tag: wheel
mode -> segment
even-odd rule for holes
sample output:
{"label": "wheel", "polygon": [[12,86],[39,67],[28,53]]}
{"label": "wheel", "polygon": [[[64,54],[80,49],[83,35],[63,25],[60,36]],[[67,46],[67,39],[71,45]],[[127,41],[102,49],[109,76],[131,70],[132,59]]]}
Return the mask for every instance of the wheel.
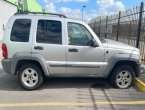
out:
{"label": "wheel", "polygon": [[38,66],[34,64],[31,64],[27,63],[29,64],[25,64],[21,66],[18,72],[18,79],[20,83],[20,85],[24,88],[28,90],[34,90],[38,88],[42,85],[43,81],[43,76],[42,72]]}
{"label": "wheel", "polygon": [[116,88],[125,89],[130,87],[134,85],[134,81],[135,77],[134,75],[134,71],[132,67],[128,65],[124,65],[116,67],[109,78],[110,81],[113,87]]}

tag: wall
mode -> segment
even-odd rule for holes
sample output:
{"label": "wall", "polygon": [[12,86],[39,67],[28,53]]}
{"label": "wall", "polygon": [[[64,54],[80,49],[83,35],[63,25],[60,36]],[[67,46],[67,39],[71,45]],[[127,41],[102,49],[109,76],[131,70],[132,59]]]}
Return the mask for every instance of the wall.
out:
{"label": "wall", "polygon": [[17,11],[17,7],[16,6],[9,3],[3,0],[0,0],[0,42],[2,40],[3,36],[3,23],[6,27],[7,22],[12,15]]}

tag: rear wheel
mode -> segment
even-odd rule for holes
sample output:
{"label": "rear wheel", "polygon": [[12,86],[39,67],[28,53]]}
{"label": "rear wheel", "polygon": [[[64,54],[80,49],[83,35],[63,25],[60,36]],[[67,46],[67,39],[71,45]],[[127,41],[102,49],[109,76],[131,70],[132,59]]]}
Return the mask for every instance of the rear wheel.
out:
{"label": "rear wheel", "polygon": [[130,87],[134,85],[134,80],[135,76],[134,75],[134,71],[132,67],[128,65],[124,65],[116,67],[109,78],[110,81],[113,87],[116,88],[125,89]]}
{"label": "rear wheel", "polygon": [[38,66],[34,64],[25,64],[21,66],[18,72],[18,78],[21,85],[23,87],[28,90],[34,90],[38,88],[42,85],[43,81],[43,76],[42,72]]}

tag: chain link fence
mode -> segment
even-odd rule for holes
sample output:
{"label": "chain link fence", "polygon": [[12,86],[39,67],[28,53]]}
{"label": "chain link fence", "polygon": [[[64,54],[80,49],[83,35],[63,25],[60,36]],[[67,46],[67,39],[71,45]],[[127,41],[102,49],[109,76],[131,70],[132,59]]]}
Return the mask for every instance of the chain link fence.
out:
{"label": "chain link fence", "polygon": [[119,11],[118,13],[108,16],[100,16],[90,21],[89,24],[90,26],[99,37],[108,38],[106,39],[111,39],[125,43],[138,48],[142,51],[141,52],[142,61],[145,62],[145,4],[142,2],[140,6],[137,6],[131,9],[130,9],[123,11]]}

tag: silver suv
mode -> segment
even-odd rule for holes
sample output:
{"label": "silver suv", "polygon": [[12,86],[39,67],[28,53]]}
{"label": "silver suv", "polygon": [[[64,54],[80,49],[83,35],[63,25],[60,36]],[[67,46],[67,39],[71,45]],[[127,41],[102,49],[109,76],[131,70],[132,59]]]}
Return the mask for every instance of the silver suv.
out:
{"label": "silver suv", "polygon": [[11,17],[6,27],[4,36],[3,38],[2,51],[4,59],[2,60],[2,64],[5,71],[10,74],[18,75],[19,82],[25,89],[32,90],[36,89],[42,85],[44,78],[49,77],[57,77],[55,76],[64,77],[85,77],[108,78],[110,81],[113,87],[122,89],[127,88],[133,85],[135,77],[139,77],[140,71],[140,52],[138,49],[128,45],[111,40],[105,39],[99,39],[89,26],[85,23],[81,21],[69,19],[63,15],[57,14],[37,13],[17,13]]}

